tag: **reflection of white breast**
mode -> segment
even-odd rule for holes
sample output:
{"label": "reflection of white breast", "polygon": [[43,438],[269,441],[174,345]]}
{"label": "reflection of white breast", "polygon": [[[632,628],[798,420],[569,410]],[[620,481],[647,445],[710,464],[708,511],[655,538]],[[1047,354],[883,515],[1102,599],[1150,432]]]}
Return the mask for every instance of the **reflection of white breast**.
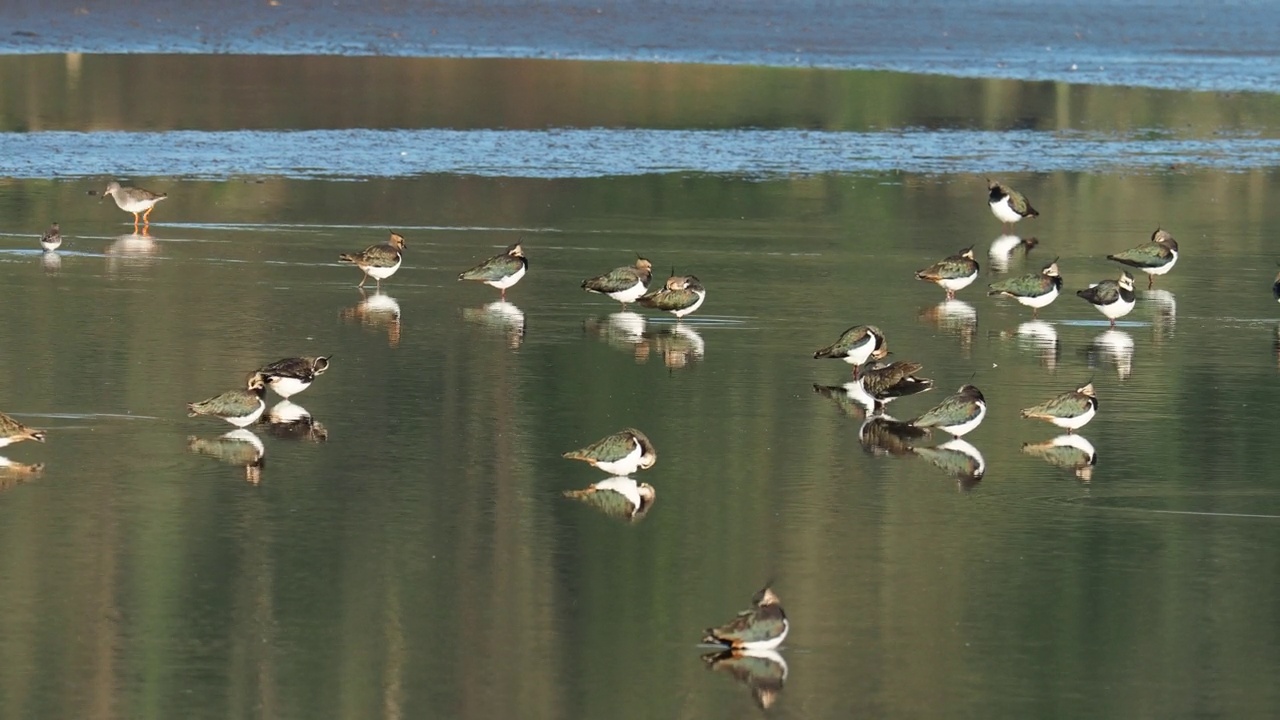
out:
{"label": "reflection of white breast", "polygon": [[598,490],[612,491],[623,495],[634,508],[639,508],[642,502],[638,484],[633,478],[622,476],[610,478],[592,485]]}
{"label": "reflection of white breast", "polygon": [[981,476],[985,474],[985,459],[981,452],[972,444],[957,437],[954,439],[938,446],[938,449],[943,450],[957,451],[967,456],[977,463],[977,468],[972,474],[976,476]]}

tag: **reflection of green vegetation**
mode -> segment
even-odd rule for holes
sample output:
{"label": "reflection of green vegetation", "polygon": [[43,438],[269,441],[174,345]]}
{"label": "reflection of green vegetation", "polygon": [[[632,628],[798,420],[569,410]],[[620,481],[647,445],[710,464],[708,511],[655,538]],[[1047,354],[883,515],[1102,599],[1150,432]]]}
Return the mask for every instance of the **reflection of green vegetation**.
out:
{"label": "reflection of green vegetation", "polygon": [[[1083,351],[1098,329],[1060,325],[1061,356],[1046,359],[1006,338],[1026,313],[963,290],[981,317],[971,348],[916,318],[938,296],[910,276],[930,261],[998,234],[981,178],[835,175],[759,182],[701,176],[548,181],[441,177],[349,183],[134,180],[172,195],[155,215],[156,258],[102,257],[129,216],[84,194],[98,181],[0,181],[0,213],[1,245],[31,250],[0,257],[6,312],[0,314],[0,408],[31,413],[126,412],[159,420],[54,420],[49,445],[13,457],[48,463],[44,479],[0,494],[0,717],[174,717],[201,710],[226,717],[709,717],[751,706],[741,690],[701,672],[696,637],[772,577],[796,626],[785,707],[816,717],[870,715],[1173,716],[1192,706],[1225,716],[1275,716],[1271,671],[1280,661],[1267,569],[1277,563],[1270,522],[1106,511],[1108,505],[1274,513],[1265,479],[1280,460],[1265,413],[1278,402],[1270,324],[1218,319],[1268,317],[1277,173],[1142,175],[1055,174],[1016,178],[1044,215],[1018,228],[1042,238],[1028,264],[1060,255],[1069,290],[1119,271],[1100,257],[1146,239],[1157,222],[1174,231],[1185,255],[1167,281],[1182,313],[1173,331],[1135,328],[1134,376],[1122,383],[1105,363],[1092,370]],[[0,58],[5,127],[178,127],[537,124],[1072,127],[1246,127],[1266,116],[1275,99],[813,71],[566,63],[177,57],[150,69],[145,58],[84,58],[78,88],[57,93],[63,58]],[[899,359],[920,361],[946,394],[976,374],[993,410],[971,439],[987,459],[987,476],[968,496],[919,458],[873,458],[858,447],[858,424],[809,390],[849,374],[809,359],[833,334],[862,321],[884,325]],[[182,403],[234,386],[249,367],[310,350],[335,353],[335,368],[300,399],[331,432],[324,446],[266,441],[262,487],[248,488],[235,469],[186,455]],[[582,331],[582,319],[613,311],[578,288],[579,280],[629,260],[633,251],[702,278],[710,293],[705,313],[742,322],[702,329],[707,355],[683,369],[644,364]],[[663,496],[644,524],[627,528],[564,502],[558,493],[601,478],[558,454],[629,423],[652,435],[661,459],[645,476]],[[1052,433],[1018,418],[1017,409],[1081,382],[1095,372],[1103,410],[1087,430],[1100,456],[1089,488],[1019,449]],[[511,295],[529,317],[526,341],[515,351],[459,316],[493,294],[457,285],[456,273],[510,241],[524,227],[533,270]],[[401,344],[339,316],[360,297],[335,254],[382,240],[385,227],[409,229],[406,266],[388,289],[405,308]],[[46,278],[35,260],[36,237],[55,218],[69,238],[61,274]],[[237,87],[294,85],[303,96],[242,102]],[[1096,315],[1068,294],[1042,313],[1051,321]],[[369,97],[359,104],[327,95],[363,76]],[[243,223],[248,229],[165,226],[173,222]],[[197,78],[214,102],[186,102]],[[937,396],[898,401],[907,417]]]}
{"label": "reflection of green vegetation", "polygon": [[1220,94],[908,75],[902,73],[732,66],[491,59],[232,56],[108,56],[0,56],[0,131],[91,130],[386,128],[446,128],[643,127],[661,128],[790,127],[836,130],[923,128],[1163,130],[1182,136],[1210,137],[1218,129],[1272,129],[1280,97],[1260,94]]}

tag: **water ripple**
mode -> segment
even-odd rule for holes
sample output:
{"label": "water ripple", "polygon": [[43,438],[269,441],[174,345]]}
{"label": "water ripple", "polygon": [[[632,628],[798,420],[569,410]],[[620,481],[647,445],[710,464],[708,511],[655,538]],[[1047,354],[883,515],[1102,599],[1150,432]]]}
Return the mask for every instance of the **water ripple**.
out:
{"label": "water ripple", "polygon": [[157,176],[211,178],[246,175],[336,179],[444,174],[544,178],[577,178],[650,174],[701,173],[766,178],[795,174],[910,172],[915,173],[981,173],[997,167],[1003,172],[1109,171],[1154,172],[1185,166],[1236,172],[1280,165],[1280,139],[1241,134],[1202,139],[1147,132],[1117,133],[911,129],[891,132],[832,132],[801,130],[647,130],[598,128],[537,130],[389,130],[102,132],[0,133],[0,175],[22,178],[119,176]]}

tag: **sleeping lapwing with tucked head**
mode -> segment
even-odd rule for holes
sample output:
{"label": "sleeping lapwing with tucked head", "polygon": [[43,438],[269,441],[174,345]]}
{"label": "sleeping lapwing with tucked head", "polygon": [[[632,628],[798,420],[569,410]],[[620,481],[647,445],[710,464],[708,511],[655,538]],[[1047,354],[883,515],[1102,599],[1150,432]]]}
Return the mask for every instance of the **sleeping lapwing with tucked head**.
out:
{"label": "sleeping lapwing with tucked head", "polygon": [[916,362],[896,361],[888,364],[874,362],[863,371],[857,383],[873,402],[873,407],[869,410],[872,414],[882,411],[885,405],[898,398],[917,394],[931,389],[934,382],[930,379],[917,375],[923,368],[922,364]]}
{"label": "sleeping lapwing with tucked head", "polygon": [[245,389],[232,390],[202,401],[187,404],[189,418],[202,415],[218,417],[238,427],[245,427],[255,422],[262,414],[265,408],[264,396],[266,389],[266,381],[262,373],[256,371],[248,375]]}
{"label": "sleeping lapwing with tucked head", "polygon": [[339,256],[340,261],[354,264],[361,269],[364,274],[358,286],[362,288],[369,277],[375,277],[376,286],[380,291],[380,281],[393,275],[401,266],[403,257],[402,252],[406,246],[404,238],[395,232],[391,232],[388,242],[370,246],[362,251],[354,253],[344,253]]}
{"label": "sleeping lapwing with tucked head", "polygon": [[776,648],[784,641],[789,629],[789,622],[777,596],[767,585],[753,597],[751,608],[738,614],[734,620],[718,628],[707,628],[702,642],[738,649],[769,650]]}
{"label": "sleeping lapwing with tucked head", "polygon": [[974,257],[973,246],[961,250],[956,254],[917,272],[916,277],[921,280],[932,282],[944,289],[946,293],[946,299],[951,300],[955,299],[955,292],[971,284],[977,278],[979,271],[979,266]]}
{"label": "sleeping lapwing with tucked head", "polygon": [[287,399],[307,389],[314,380],[328,369],[330,357],[321,356],[319,357],[296,357],[282,359],[260,368],[258,372],[263,375],[268,386],[281,397]]}
{"label": "sleeping lapwing with tucked head", "polygon": [[990,284],[988,295],[1011,297],[1021,304],[1033,308],[1033,318],[1037,317],[1039,309],[1052,303],[1058,296],[1063,282],[1055,259],[1038,273],[1016,277]]}
{"label": "sleeping lapwing with tucked head", "polygon": [[638,298],[637,303],[642,306],[672,313],[678,320],[696,311],[705,301],[708,292],[697,277],[692,275],[678,276],[673,273],[666,281],[663,288],[649,292]]}
{"label": "sleeping lapwing with tucked head", "polygon": [[816,359],[840,359],[853,366],[852,371],[855,378],[859,377],[861,366],[873,359],[882,359],[889,354],[884,333],[875,325],[859,325],[848,329],[832,344],[816,351],[813,356]]}
{"label": "sleeping lapwing with tucked head", "polygon": [[627,305],[634,302],[647,293],[652,274],[652,263],[643,257],[638,257],[634,265],[619,267],[605,274],[583,281],[581,287],[589,292],[604,294],[622,304],[622,310],[626,311]]}
{"label": "sleeping lapwing with tucked head", "polygon": [[656,463],[656,450],[647,436],[642,432],[633,428],[626,428],[583,448],[564,453],[563,458],[583,461],[614,476],[626,476],[639,470],[651,468]]}
{"label": "sleeping lapwing with tucked head", "polygon": [[1178,244],[1171,234],[1161,229],[1157,228],[1149,242],[1142,245],[1116,254],[1108,255],[1107,259],[1127,265],[1148,274],[1149,278],[1148,289],[1153,287],[1155,276],[1168,273],[1174,266],[1178,258]]}
{"label": "sleeping lapwing with tucked head", "polygon": [[1076,293],[1077,295],[1092,304],[1105,316],[1110,320],[1110,326],[1114,328],[1116,319],[1125,316],[1134,309],[1136,298],[1134,291],[1134,277],[1126,271],[1122,271],[1120,278],[1116,280],[1104,280]]}
{"label": "sleeping lapwing with tucked head", "polygon": [[988,179],[989,193],[989,206],[992,212],[1004,225],[1004,229],[1008,232],[1013,224],[1018,222],[1024,218],[1037,217],[1039,213],[1030,204],[1023,194],[997,181]]}
{"label": "sleeping lapwing with tucked head", "polygon": [[1065,429],[1070,433],[1082,427],[1092,420],[1099,406],[1092,381],[1085,385],[1039,404],[1022,410],[1020,416],[1024,418],[1045,420],[1057,426]]}
{"label": "sleeping lapwing with tucked head", "polygon": [[979,388],[967,383],[954,394],[935,407],[909,422],[914,427],[925,429],[937,428],[957,437],[961,437],[975,429],[981,424],[987,411],[985,399]]}
{"label": "sleeping lapwing with tucked head", "polygon": [[505,300],[505,290],[513,286],[523,278],[528,268],[528,261],[524,254],[522,243],[518,241],[510,246],[502,253],[488,259],[476,266],[460,274],[458,278],[461,281],[475,281],[500,289],[500,299]]}

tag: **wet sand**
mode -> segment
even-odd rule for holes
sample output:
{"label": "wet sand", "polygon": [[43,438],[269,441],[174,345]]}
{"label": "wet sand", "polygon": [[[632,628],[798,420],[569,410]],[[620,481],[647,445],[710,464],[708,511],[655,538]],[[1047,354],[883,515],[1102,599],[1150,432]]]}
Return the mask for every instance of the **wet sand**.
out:
{"label": "wet sand", "polygon": [[677,3],[630,2],[484,3],[454,0],[425,4],[413,1],[200,0],[172,3],[161,0],[19,0],[0,5],[0,53],[201,53],[306,54],[607,59],[881,69],[934,74],[1221,91],[1280,91],[1274,28],[1280,27],[1280,4],[1247,2],[1219,4],[1177,0],[1123,8],[1102,0],[1050,3],[1014,2],[999,4],[931,0],[909,6],[886,2],[815,3],[796,0],[744,3],[721,0],[693,0]]}

